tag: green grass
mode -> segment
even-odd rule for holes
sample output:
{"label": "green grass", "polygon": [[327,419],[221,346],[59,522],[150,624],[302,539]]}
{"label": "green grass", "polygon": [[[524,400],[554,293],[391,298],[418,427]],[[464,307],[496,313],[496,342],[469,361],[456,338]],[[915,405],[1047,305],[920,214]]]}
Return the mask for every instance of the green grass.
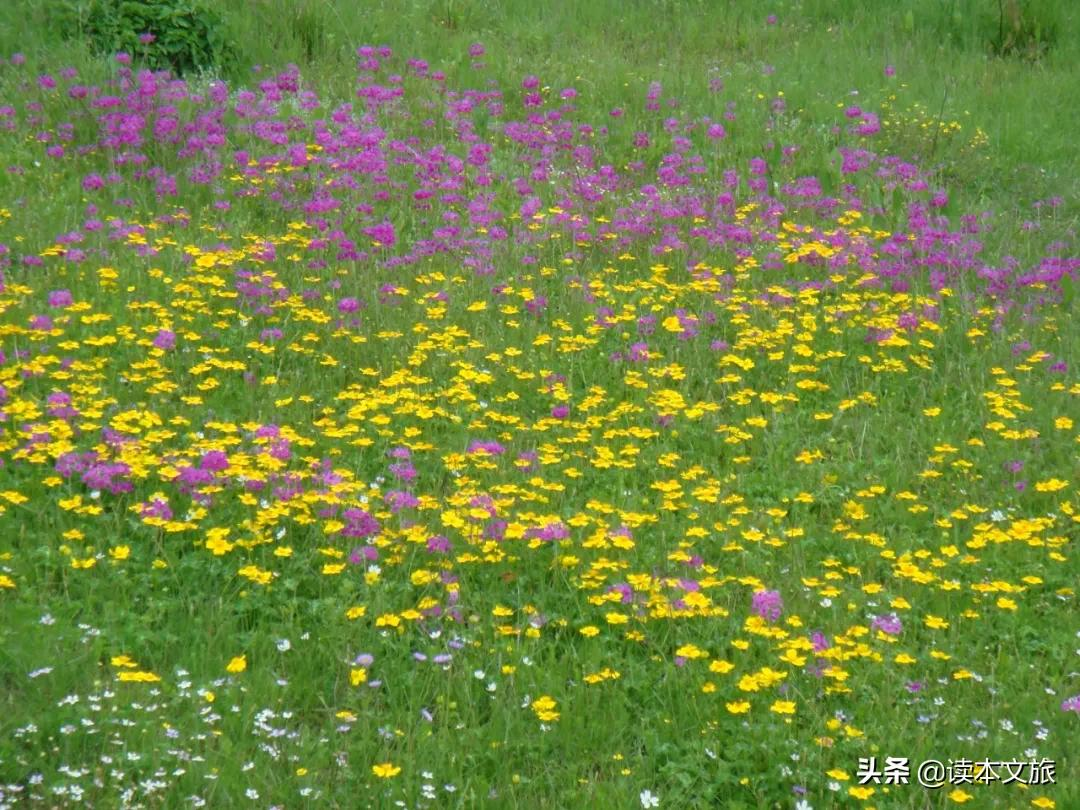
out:
{"label": "green grass", "polygon": [[[489,276],[473,272],[466,247],[392,270],[378,264],[471,212],[458,201],[415,204],[416,166],[392,163],[385,171],[405,191],[384,201],[359,169],[337,224],[369,255],[342,259],[308,241],[325,236],[268,195],[303,204],[343,172],[294,169],[229,111],[220,156],[272,156],[275,165],[245,180],[232,161],[213,184],[194,184],[174,145],[147,143],[148,162],[177,177],[178,195],[161,199],[127,167],[104,191],[83,187],[84,176],[110,172],[107,150],[47,159],[38,135],[72,125],[76,144],[100,137],[83,101],[37,89],[36,75],[74,66],[85,85],[116,75],[117,66],[59,28],[59,5],[18,0],[0,5],[0,57],[25,52],[27,67],[0,66],[0,107],[15,106],[17,125],[0,133],[0,261],[11,255],[0,294],[0,710],[0,805],[182,806],[323,807],[641,807],[720,807],[830,807],[1077,807],[1080,795],[1074,740],[1080,717],[1060,704],[1080,692],[1076,611],[1080,336],[1063,281],[992,299],[973,266],[941,291],[917,273],[909,291],[867,285],[861,266],[795,261],[803,225],[818,239],[858,232],[877,262],[911,206],[946,188],[952,227],[990,211],[978,238],[986,265],[1076,256],[1080,167],[1073,139],[1080,82],[1080,11],[1067,1],[1022,3],[1023,25],[1005,48],[998,3],[732,2],[349,2],[290,0],[221,3],[238,59],[222,73],[188,78],[199,94],[226,78],[235,93],[295,64],[323,107],[308,112],[290,99],[270,118],[310,122],[355,99],[357,45],[388,44],[402,75],[411,56],[445,72],[447,89],[502,89],[508,113],[470,112],[477,137],[492,144],[492,186],[466,185],[466,198],[490,192],[512,236],[503,244],[470,230],[493,254]],[[750,245],[702,246],[693,216],[669,216],[684,244],[659,253],[664,221],[615,251],[602,239],[579,245],[559,219],[563,179],[590,174],[571,152],[553,150],[551,179],[533,180],[543,217],[521,222],[511,178],[527,173],[527,150],[504,137],[503,119],[520,117],[523,77],[536,74],[548,99],[575,87],[573,121],[610,129],[580,141],[629,180],[588,211],[617,233],[670,147],[664,117],[724,120],[725,140],[688,136],[710,172],[684,191],[710,201],[725,190],[719,172],[766,156],[776,186],[815,174],[831,194],[850,181],[861,217],[791,206],[774,223],[760,207],[739,209]],[[860,758],[1055,760],[1057,785],[880,786],[862,795],[855,780]],[[411,148],[465,154],[430,82],[406,77],[407,100],[372,120]],[[882,120],[870,149],[919,164],[929,191],[894,190],[870,172],[842,176],[839,150],[860,145],[842,111],[854,104]],[[133,491],[112,493],[54,468],[72,450],[125,462]],[[230,455],[229,477],[184,490],[176,476],[218,449]],[[374,545],[344,537],[344,508],[369,510],[381,526]],[[758,590],[778,590],[785,605],[778,621],[756,621],[751,599]],[[391,451],[410,447],[416,483],[393,479]],[[397,246],[376,245],[361,229],[385,219],[395,223]],[[82,263],[57,257],[59,236],[82,230]],[[150,256],[108,223],[114,217],[143,226]],[[244,298],[244,271],[263,277],[263,314]],[[54,393],[70,393],[77,418],[48,414]],[[289,445],[281,458],[257,428],[276,424]],[[341,324],[344,298],[362,299],[358,325]],[[661,84],[663,112],[643,110],[649,83]],[[154,520],[139,505],[168,499],[173,516]],[[391,491],[409,489],[420,503],[393,509]],[[873,618],[896,613],[903,631],[881,632]],[[175,113],[185,124],[204,108],[184,98]],[[686,266],[694,257],[716,275],[695,282]],[[70,290],[74,306],[46,304],[52,290]],[[614,361],[645,340],[648,359]],[[499,456],[470,451],[476,441],[502,444]],[[176,333],[175,349],[153,346],[162,329]],[[531,538],[559,522],[566,537]],[[638,159],[653,173],[634,177],[626,166]],[[105,427],[130,441],[110,448]],[[467,52],[483,42],[482,68]]]}

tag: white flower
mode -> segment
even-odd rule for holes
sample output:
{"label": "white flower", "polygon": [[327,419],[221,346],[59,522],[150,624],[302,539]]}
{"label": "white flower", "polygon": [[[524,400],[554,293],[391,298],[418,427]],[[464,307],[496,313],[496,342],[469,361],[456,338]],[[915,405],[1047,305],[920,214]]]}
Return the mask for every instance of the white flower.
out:
{"label": "white flower", "polygon": [[795,810],[813,810],[813,809],[809,802],[804,799],[800,799],[795,806]]}
{"label": "white flower", "polygon": [[291,649],[291,642],[287,639],[281,639],[276,642],[276,646],[279,652],[285,652]]}
{"label": "white flower", "polygon": [[647,809],[658,807],[660,803],[660,799],[649,790],[646,789],[641,791],[639,795],[642,807]]}

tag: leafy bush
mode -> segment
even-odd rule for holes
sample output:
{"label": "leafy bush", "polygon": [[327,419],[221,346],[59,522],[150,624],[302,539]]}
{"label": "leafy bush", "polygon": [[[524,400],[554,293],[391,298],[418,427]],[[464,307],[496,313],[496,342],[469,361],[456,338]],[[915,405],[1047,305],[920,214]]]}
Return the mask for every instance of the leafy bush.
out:
{"label": "leafy bush", "polygon": [[70,32],[83,38],[97,51],[105,53],[125,52],[154,68],[169,68],[179,75],[205,69],[221,73],[228,69],[235,59],[236,50],[226,33],[225,24],[221,14],[201,0],[82,0],[68,5],[68,28],[75,27]]}

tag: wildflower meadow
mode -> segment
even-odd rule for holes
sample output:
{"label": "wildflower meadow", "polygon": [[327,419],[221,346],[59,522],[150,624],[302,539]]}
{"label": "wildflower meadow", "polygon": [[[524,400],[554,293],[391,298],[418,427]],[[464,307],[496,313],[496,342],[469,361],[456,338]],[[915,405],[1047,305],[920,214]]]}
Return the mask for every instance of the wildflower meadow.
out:
{"label": "wildflower meadow", "polygon": [[1080,565],[1079,155],[1080,11],[1070,3],[600,1],[547,8],[516,2],[225,2],[205,26],[224,37],[181,61],[156,17],[117,51],[102,25],[66,38],[50,4],[8,0],[0,17],[0,808],[504,808],[1080,808]]}

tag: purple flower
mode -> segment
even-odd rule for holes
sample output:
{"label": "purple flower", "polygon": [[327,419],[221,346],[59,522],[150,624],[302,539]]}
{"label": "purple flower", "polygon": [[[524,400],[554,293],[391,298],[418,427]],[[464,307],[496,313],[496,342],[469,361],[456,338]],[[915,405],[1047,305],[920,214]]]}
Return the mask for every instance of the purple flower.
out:
{"label": "purple flower", "polygon": [[226,470],[229,466],[229,462],[227,454],[223,451],[217,450],[212,450],[204,453],[200,460],[199,469],[211,472],[220,472]]}
{"label": "purple flower", "polygon": [[190,466],[178,467],[178,479],[180,491],[190,492],[194,489],[208,484],[213,481],[213,474],[209,471]]}
{"label": "purple flower", "polygon": [[380,525],[374,517],[363,509],[351,508],[342,512],[347,524],[340,532],[343,537],[362,538],[377,534],[380,530]]}
{"label": "purple flower", "polygon": [[752,599],[752,608],[755,613],[770,622],[774,622],[778,620],[782,614],[783,608],[783,603],[782,598],[779,592],[774,590],[761,590],[754,593]]}
{"label": "purple flower", "polygon": [[884,616],[878,616],[873,619],[871,626],[871,630],[878,630],[891,636],[899,635],[902,631],[902,622],[896,614],[891,614]]}
{"label": "purple flower", "polygon": [[442,535],[434,535],[429,538],[426,544],[427,550],[432,553],[446,553],[453,549],[449,539]]}
{"label": "purple flower", "polygon": [[168,521],[173,519],[173,513],[169,505],[166,501],[159,499],[145,502],[139,505],[139,515],[145,518],[148,517],[156,518]]}
{"label": "purple flower", "polygon": [[169,351],[175,347],[176,339],[176,333],[167,329],[160,329],[154,339],[153,344],[155,348],[165,351]]}
{"label": "purple flower", "polygon": [[623,604],[627,604],[633,602],[633,588],[627,583],[618,583],[608,588],[608,592],[614,592],[620,594],[620,602]]}
{"label": "purple flower", "polygon": [[1065,712],[1075,712],[1080,716],[1080,694],[1064,700],[1061,705],[1061,710]]}
{"label": "purple flower", "polygon": [[643,342],[638,342],[631,345],[626,356],[629,361],[634,362],[643,362],[649,360],[649,352],[647,343]]}
{"label": "purple flower", "polygon": [[489,522],[485,527],[483,537],[490,540],[501,541],[504,539],[508,526],[508,521],[500,519],[496,519]]}
{"label": "purple flower", "polygon": [[106,490],[114,494],[119,494],[133,491],[133,484],[125,478],[131,473],[129,466],[121,461],[111,463],[96,463],[84,472],[81,479],[84,484],[94,490]]}
{"label": "purple flower", "polygon": [[552,408],[551,413],[552,418],[557,419],[566,419],[570,412],[569,407],[565,405],[559,405]]}
{"label": "purple flower", "polygon": [[560,521],[556,521],[540,527],[534,527],[527,530],[524,536],[528,539],[539,539],[545,541],[555,541],[565,539],[569,537],[569,530],[567,526]]}
{"label": "purple flower", "polygon": [[50,292],[48,296],[48,305],[53,308],[62,308],[70,306],[73,302],[72,296],[69,290],[62,289]]}
{"label": "purple flower", "polygon": [[389,507],[392,513],[397,513],[408,508],[414,508],[419,505],[419,501],[415,496],[408,492],[404,491],[388,491],[384,497],[384,501]]}
{"label": "purple flower", "polygon": [[393,464],[389,466],[389,470],[392,475],[408,484],[412,482],[417,478],[418,474],[414,466],[409,461]]}

